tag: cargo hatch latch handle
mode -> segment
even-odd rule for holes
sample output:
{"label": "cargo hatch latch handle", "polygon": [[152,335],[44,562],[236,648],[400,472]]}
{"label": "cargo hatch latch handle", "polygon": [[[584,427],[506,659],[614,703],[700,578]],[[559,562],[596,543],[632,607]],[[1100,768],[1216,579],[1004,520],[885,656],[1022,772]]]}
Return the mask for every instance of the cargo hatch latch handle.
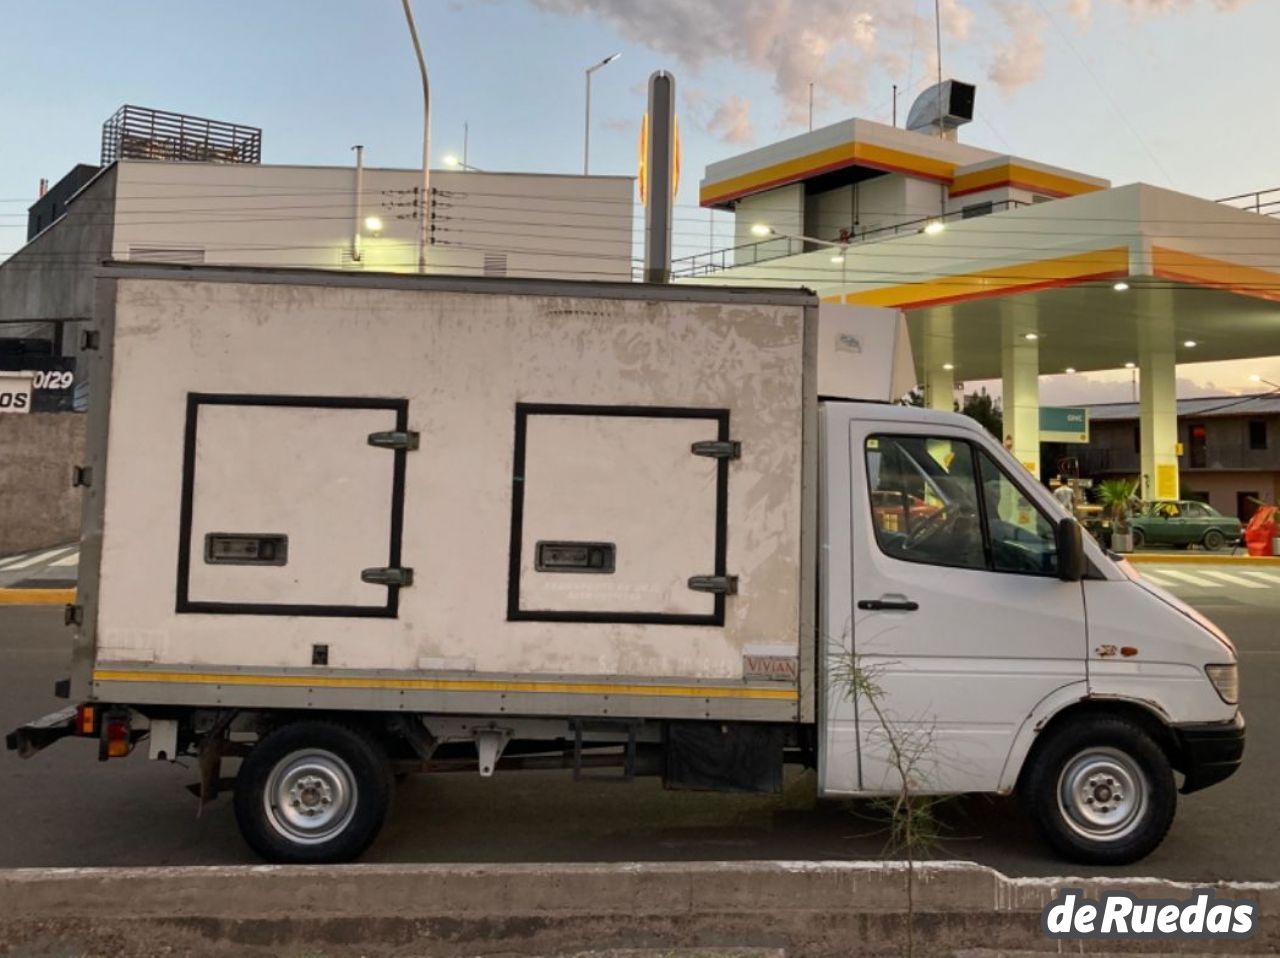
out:
{"label": "cargo hatch latch handle", "polygon": [[725,595],[736,595],[738,590],[738,576],[693,576],[688,581],[688,588],[694,591]]}
{"label": "cargo hatch latch handle", "polygon": [[705,457],[730,460],[736,460],[741,458],[741,442],[734,440],[717,441],[712,440],[694,442],[691,446],[692,454]]}
{"label": "cargo hatch latch handle", "polygon": [[368,434],[368,444],[373,447],[395,450],[404,450],[411,451],[419,449],[420,441],[420,434],[415,431],[385,431]]}
{"label": "cargo hatch latch handle", "polygon": [[413,569],[402,567],[379,567],[363,569],[361,573],[361,581],[365,583],[389,586],[405,587],[413,585]]}

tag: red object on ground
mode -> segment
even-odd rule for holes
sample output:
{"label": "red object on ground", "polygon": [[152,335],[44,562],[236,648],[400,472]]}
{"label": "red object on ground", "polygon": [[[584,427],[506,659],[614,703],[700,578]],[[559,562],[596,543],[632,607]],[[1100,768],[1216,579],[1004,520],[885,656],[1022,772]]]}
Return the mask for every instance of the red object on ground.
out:
{"label": "red object on ground", "polygon": [[1245,528],[1244,537],[1248,554],[1252,556],[1270,556],[1272,552],[1272,540],[1278,535],[1278,514],[1280,514],[1280,507],[1272,506],[1261,506],[1256,510]]}

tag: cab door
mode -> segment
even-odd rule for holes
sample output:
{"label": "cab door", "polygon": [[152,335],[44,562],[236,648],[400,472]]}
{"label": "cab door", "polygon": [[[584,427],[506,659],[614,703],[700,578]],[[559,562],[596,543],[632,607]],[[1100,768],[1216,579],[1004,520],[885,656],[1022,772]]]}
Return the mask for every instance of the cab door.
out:
{"label": "cab door", "polygon": [[851,598],[848,619],[834,648],[828,695],[830,747],[857,745],[857,766],[823,784],[828,792],[894,792],[900,781],[894,755],[904,750],[914,756],[910,773],[917,792],[995,791],[1016,732],[1038,702],[1063,686],[1086,684],[1086,638],[1082,583],[1059,580],[1052,512],[1026,492],[1033,480],[1011,457],[966,431],[933,425],[854,420],[849,423],[848,500]]}

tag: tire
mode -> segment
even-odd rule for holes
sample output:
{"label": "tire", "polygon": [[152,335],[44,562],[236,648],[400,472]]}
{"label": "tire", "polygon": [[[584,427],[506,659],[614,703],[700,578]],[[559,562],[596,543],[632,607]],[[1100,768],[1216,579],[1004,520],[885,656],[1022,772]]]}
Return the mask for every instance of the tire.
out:
{"label": "tire", "polygon": [[1157,743],[1141,727],[1125,719],[1113,717],[1087,717],[1061,726],[1036,750],[1021,784],[1027,809],[1043,839],[1060,856],[1074,863],[1096,865],[1123,865],[1142,859],[1160,844],[1172,823],[1176,808],[1175,784],[1169,761]]}
{"label": "tire", "polygon": [[1145,542],[1145,533],[1140,529],[1136,528],[1132,528],[1131,533],[1134,551],[1135,550],[1142,548]]}
{"label": "tire", "polygon": [[1210,529],[1203,535],[1202,544],[1207,551],[1216,551],[1221,549],[1225,544],[1225,537],[1223,533],[1216,529]]}
{"label": "tire", "polygon": [[243,761],[235,786],[234,811],[241,834],[251,849],[268,862],[290,864],[338,863],[355,860],[375,839],[388,813],[393,789],[392,772],[384,749],[363,731],[337,722],[306,720],[280,726],[263,737]]}

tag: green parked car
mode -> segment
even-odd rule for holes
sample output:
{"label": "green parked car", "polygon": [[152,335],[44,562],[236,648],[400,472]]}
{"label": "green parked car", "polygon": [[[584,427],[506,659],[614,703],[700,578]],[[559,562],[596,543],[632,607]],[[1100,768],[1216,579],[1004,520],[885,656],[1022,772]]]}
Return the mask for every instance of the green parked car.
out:
{"label": "green parked car", "polygon": [[1145,504],[1137,515],[1130,520],[1135,549],[1144,545],[1171,545],[1185,548],[1193,543],[1202,545],[1208,550],[1218,550],[1229,544],[1233,545],[1241,540],[1243,531],[1242,524],[1239,519],[1224,516],[1205,503],[1185,500],[1159,500]]}

